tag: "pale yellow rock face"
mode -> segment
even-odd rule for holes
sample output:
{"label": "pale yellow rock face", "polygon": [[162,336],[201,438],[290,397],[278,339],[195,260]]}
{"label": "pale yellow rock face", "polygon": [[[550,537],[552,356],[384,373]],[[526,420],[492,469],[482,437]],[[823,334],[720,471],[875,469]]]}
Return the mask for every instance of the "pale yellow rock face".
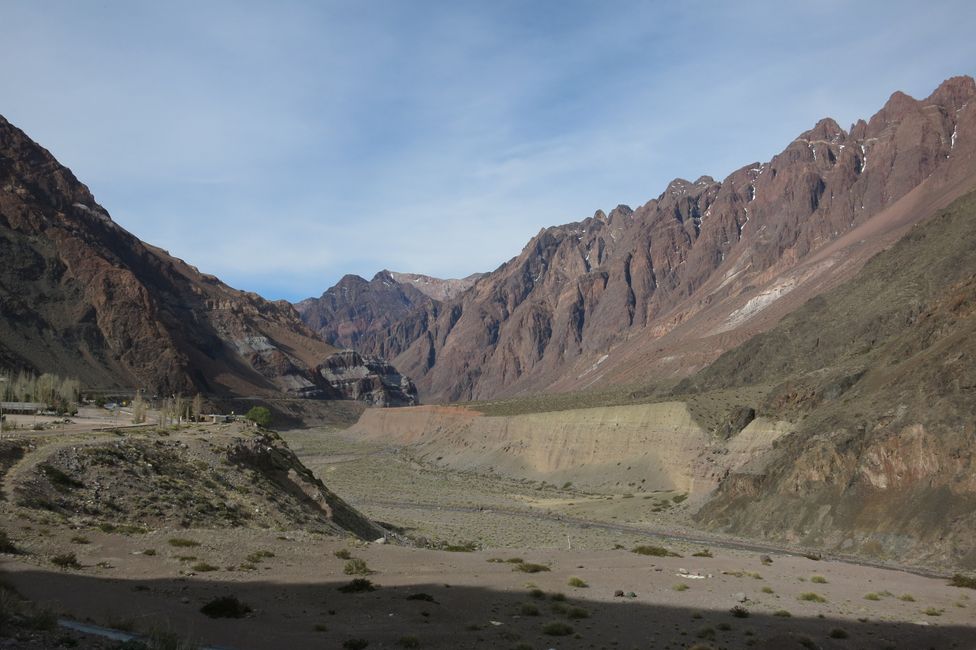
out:
{"label": "pale yellow rock face", "polygon": [[677,491],[703,497],[712,491],[723,476],[746,465],[761,467],[763,455],[770,449],[773,441],[788,431],[788,425],[758,418],[730,441],[719,441],[698,426],[682,401],[651,404],[603,407],[508,416],[486,416],[466,408],[425,406],[399,409],[368,409],[348,435],[410,447],[422,459],[460,469],[559,483],[570,481],[578,487],[620,491]]}

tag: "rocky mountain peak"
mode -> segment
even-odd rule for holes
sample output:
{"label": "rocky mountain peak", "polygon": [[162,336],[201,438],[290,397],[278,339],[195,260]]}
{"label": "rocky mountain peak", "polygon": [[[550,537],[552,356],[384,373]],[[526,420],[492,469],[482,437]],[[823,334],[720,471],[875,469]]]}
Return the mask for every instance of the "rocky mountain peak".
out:
{"label": "rocky mountain peak", "polygon": [[958,110],[976,96],[976,81],[970,76],[954,76],[945,81],[925,100],[927,104],[937,104],[945,107],[950,110]]}
{"label": "rocky mountain peak", "polygon": [[834,119],[828,117],[822,119],[811,129],[801,134],[800,139],[811,141],[825,141],[831,143],[837,143],[844,142],[847,138],[847,134],[837,123]]}

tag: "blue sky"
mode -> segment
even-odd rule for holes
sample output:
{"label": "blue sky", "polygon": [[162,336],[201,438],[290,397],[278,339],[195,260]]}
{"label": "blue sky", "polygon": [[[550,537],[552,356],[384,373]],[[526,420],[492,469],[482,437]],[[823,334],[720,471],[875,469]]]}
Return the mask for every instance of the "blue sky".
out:
{"label": "blue sky", "polygon": [[673,177],[724,176],[741,165],[770,158],[821,117],[833,116],[843,127],[878,110],[894,89],[922,98],[947,76],[976,73],[976,10],[972,1],[804,2],[445,1],[252,2],[3,1],[1,113],[54,153],[86,183],[114,219],[133,233],[239,288],[293,300],[319,294],[346,272],[369,276],[383,268],[451,277],[492,269],[512,256],[542,227],[581,219],[624,202],[634,207],[659,194]]}

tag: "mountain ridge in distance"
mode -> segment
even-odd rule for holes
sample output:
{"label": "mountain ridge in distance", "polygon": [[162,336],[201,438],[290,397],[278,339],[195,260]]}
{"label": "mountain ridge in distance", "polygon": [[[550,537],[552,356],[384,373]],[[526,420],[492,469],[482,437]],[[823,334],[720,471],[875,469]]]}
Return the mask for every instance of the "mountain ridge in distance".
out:
{"label": "mountain ridge in distance", "polygon": [[919,101],[897,91],[872,118],[855,122],[848,133],[829,117],[821,120],[766,163],[748,163],[719,182],[705,175],[693,182],[675,178],[659,196],[634,209],[622,205],[579,222],[542,229],[519,254],[451,300],[403,306],[378,318],[347,319],[350,334],[364,353],[385,355],[416,382],[423,400],[439,402],[502,398],[535,393],[575,391],[602,385],[630,385],[688,375],[759,332],[766,330],[808,299],[852,277],[868,258],[892,244],[912,226],[976,186],[976,84],[970,76],[948,78],[928,97]]}

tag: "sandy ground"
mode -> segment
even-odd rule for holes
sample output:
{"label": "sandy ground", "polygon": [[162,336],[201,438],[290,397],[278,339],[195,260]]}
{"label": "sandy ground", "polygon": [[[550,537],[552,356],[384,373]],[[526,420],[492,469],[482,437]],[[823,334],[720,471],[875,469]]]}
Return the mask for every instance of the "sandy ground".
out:
{"label": "sandy ground", "polygon": [[[525,482],[444,472],[419,465],[395,450],[361,444],[317,431],[285,433],[295,450],[329,486],[377,518],[433,540],[478,542],[483,548],[474,552],[451,552],[369,543],[290,530],[213,530],[159,529],[143,534],[108,533],[93,528],[74,528],[50,515],[0,501],[0,526],[26,555],[0,555],[0,578],[34,602],[77,620],[143,632],[161,628],[198,642],[242,650],[262,648],[342,648],[361,638],[372,648],[759,648],[976,648],[976,591],[947,586],[946,580],[885,569],[771,553],[771,564],[762,563],[760,553],[709,546],[712,557],[691,557],[704,548],[700,544],[663,541],[647,534],[598,527],[601,521],[631,522],[642,517],[679,524],[681,504],[653,512],[668,494],[646,499],[580,494]],[[210,619],[199,608],[216,597],[231,595],[243,601],[254,610],[242,619]],[[375,592],[343,593],[337,590],[356,576],[345,574],[346,559],[335,555],[344,551],[366,563]],[[649,557],[629,551],[635,543],[663,545],[685,557]],[[53,555],[75,552],[82,568],[61,570],[52,564]],[[530,574],[518,570],[514,558],[550,569]],[[7,640],[0,647],[39,647],[26,641]],[[567,511],[593,523],[565,522]],[[749,615],[739,618],[729,611],[738,605]],[[171,539],[187,540],[198,545],[173,546]],[[569,586],[576,577],[588,586]]]}

